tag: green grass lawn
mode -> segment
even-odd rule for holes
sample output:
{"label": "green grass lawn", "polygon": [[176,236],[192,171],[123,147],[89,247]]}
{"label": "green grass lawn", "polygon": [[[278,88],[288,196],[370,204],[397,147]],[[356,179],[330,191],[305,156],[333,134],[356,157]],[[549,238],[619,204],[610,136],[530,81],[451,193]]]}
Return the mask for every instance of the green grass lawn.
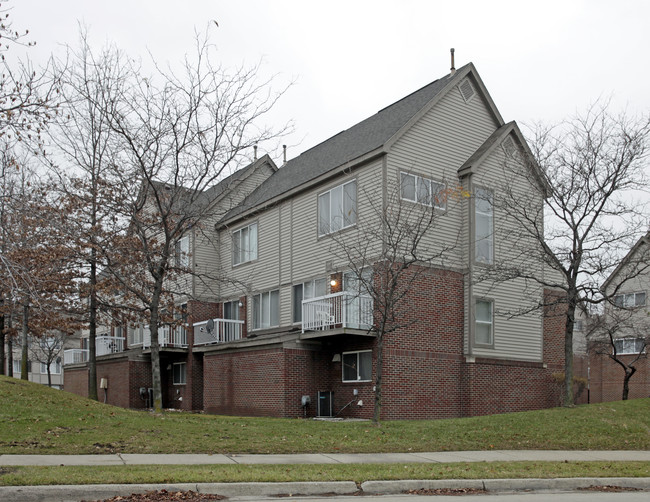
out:
{"label": "green grass lawn", "polygon": [[144,465],[119,466],[11,467],[0,468],[0,486],[51,485],[63,484],[160,483],[275,482],[320,481],[355,481],[359,483],[372,480],[429,479],[486,479],[511,478],[608,477],[618,476],[633,477],[650,477],[650,463],[646,462],[482,462],[478,463],[433,464],[363,464],[309,465],[175,465],[150,466]]}
{"label": "green grass lawn", "polygon": [[377,427],[368,422],[330,422],[296,419],[248,418],[172,412],[157,416],[148,412],[127,410],[91,401],[69,393],[49,389],[45,386],[0,376],[0,454],[85,454],[108,453],[292,453],[337,452],[354,453],[509,449],[650,449],[650,399],[645,399],[539,411],[469,418],[428,421],[386,421]]}

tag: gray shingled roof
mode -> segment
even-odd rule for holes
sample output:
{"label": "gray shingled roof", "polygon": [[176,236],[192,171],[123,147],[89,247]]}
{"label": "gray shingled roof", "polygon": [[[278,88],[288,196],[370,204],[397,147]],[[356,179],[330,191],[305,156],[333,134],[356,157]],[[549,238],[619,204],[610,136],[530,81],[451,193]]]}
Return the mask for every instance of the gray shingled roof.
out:
{"label": "gray shingled roof", "polygon": [[[453,75],[446,75],[396,102],[363,121],[317,145],[291,160],[271,176],[246,198],[242,204],[228,212],[222,221],[230,219],[271,200],[322,175],[381,147],[389,140],[448,84]],[[456,74],[462,73],[463,67]]]}

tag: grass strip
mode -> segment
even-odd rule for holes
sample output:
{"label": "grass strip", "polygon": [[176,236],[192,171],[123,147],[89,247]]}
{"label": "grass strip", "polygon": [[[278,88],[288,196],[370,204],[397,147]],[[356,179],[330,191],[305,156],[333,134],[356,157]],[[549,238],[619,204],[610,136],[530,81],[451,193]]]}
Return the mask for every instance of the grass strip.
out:
{"label": "grass strip", "polygon": [[386,464],[356,464],[316,465],[312,464],[256,465],[213,465],[187,466],[183,465],[85,466],[25,466],[0,468],[0,486],[10,486],[78,484],[203,483],[329,481],[342,481],[351,480],[358,482],[374,480],[435,479],[489,479],[512,478],[621,477],[650,477],[650,462],[603,462],[599,461],[581,462],[496,462],[429,464],[414,463]]}

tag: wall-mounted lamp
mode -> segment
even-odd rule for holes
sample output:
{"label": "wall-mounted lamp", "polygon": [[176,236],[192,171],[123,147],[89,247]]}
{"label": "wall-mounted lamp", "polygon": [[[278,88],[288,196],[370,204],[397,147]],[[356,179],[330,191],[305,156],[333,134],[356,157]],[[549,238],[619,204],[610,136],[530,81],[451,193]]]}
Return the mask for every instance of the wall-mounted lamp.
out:
{"label": "wall-mounted lamp", "polygon": [[336,355],[335,353],[332,359],[332,362],[340,362],[341,360],[341,355],[337,353]]}
{"label": "wall-mounted lamp", "polygon": [[238,305],[240,308],[243,307],[243,303],[240,301],[239,300]]}
{"label": "wall-mounted lamp", "polygon": [[338,283],[337,282],[335,279],[333,279],[330,281],[330,285],[333,287],[336,287]]}

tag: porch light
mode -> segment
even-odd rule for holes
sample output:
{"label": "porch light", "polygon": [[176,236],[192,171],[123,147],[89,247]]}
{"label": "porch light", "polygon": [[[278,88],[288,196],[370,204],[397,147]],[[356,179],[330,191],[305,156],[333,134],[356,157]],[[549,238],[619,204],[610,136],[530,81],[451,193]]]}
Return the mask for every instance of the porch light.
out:
{"label": "porch light", "polygon": [[341,360],[341,355],[337,353],[336,355],[335,353],[332,359],[332,362],[340,362]]}
{"label": "porch light", "polygon": [[334,279],[333,279],[330,281],[330,285],[333,287],[337,286],[337,281]]}

